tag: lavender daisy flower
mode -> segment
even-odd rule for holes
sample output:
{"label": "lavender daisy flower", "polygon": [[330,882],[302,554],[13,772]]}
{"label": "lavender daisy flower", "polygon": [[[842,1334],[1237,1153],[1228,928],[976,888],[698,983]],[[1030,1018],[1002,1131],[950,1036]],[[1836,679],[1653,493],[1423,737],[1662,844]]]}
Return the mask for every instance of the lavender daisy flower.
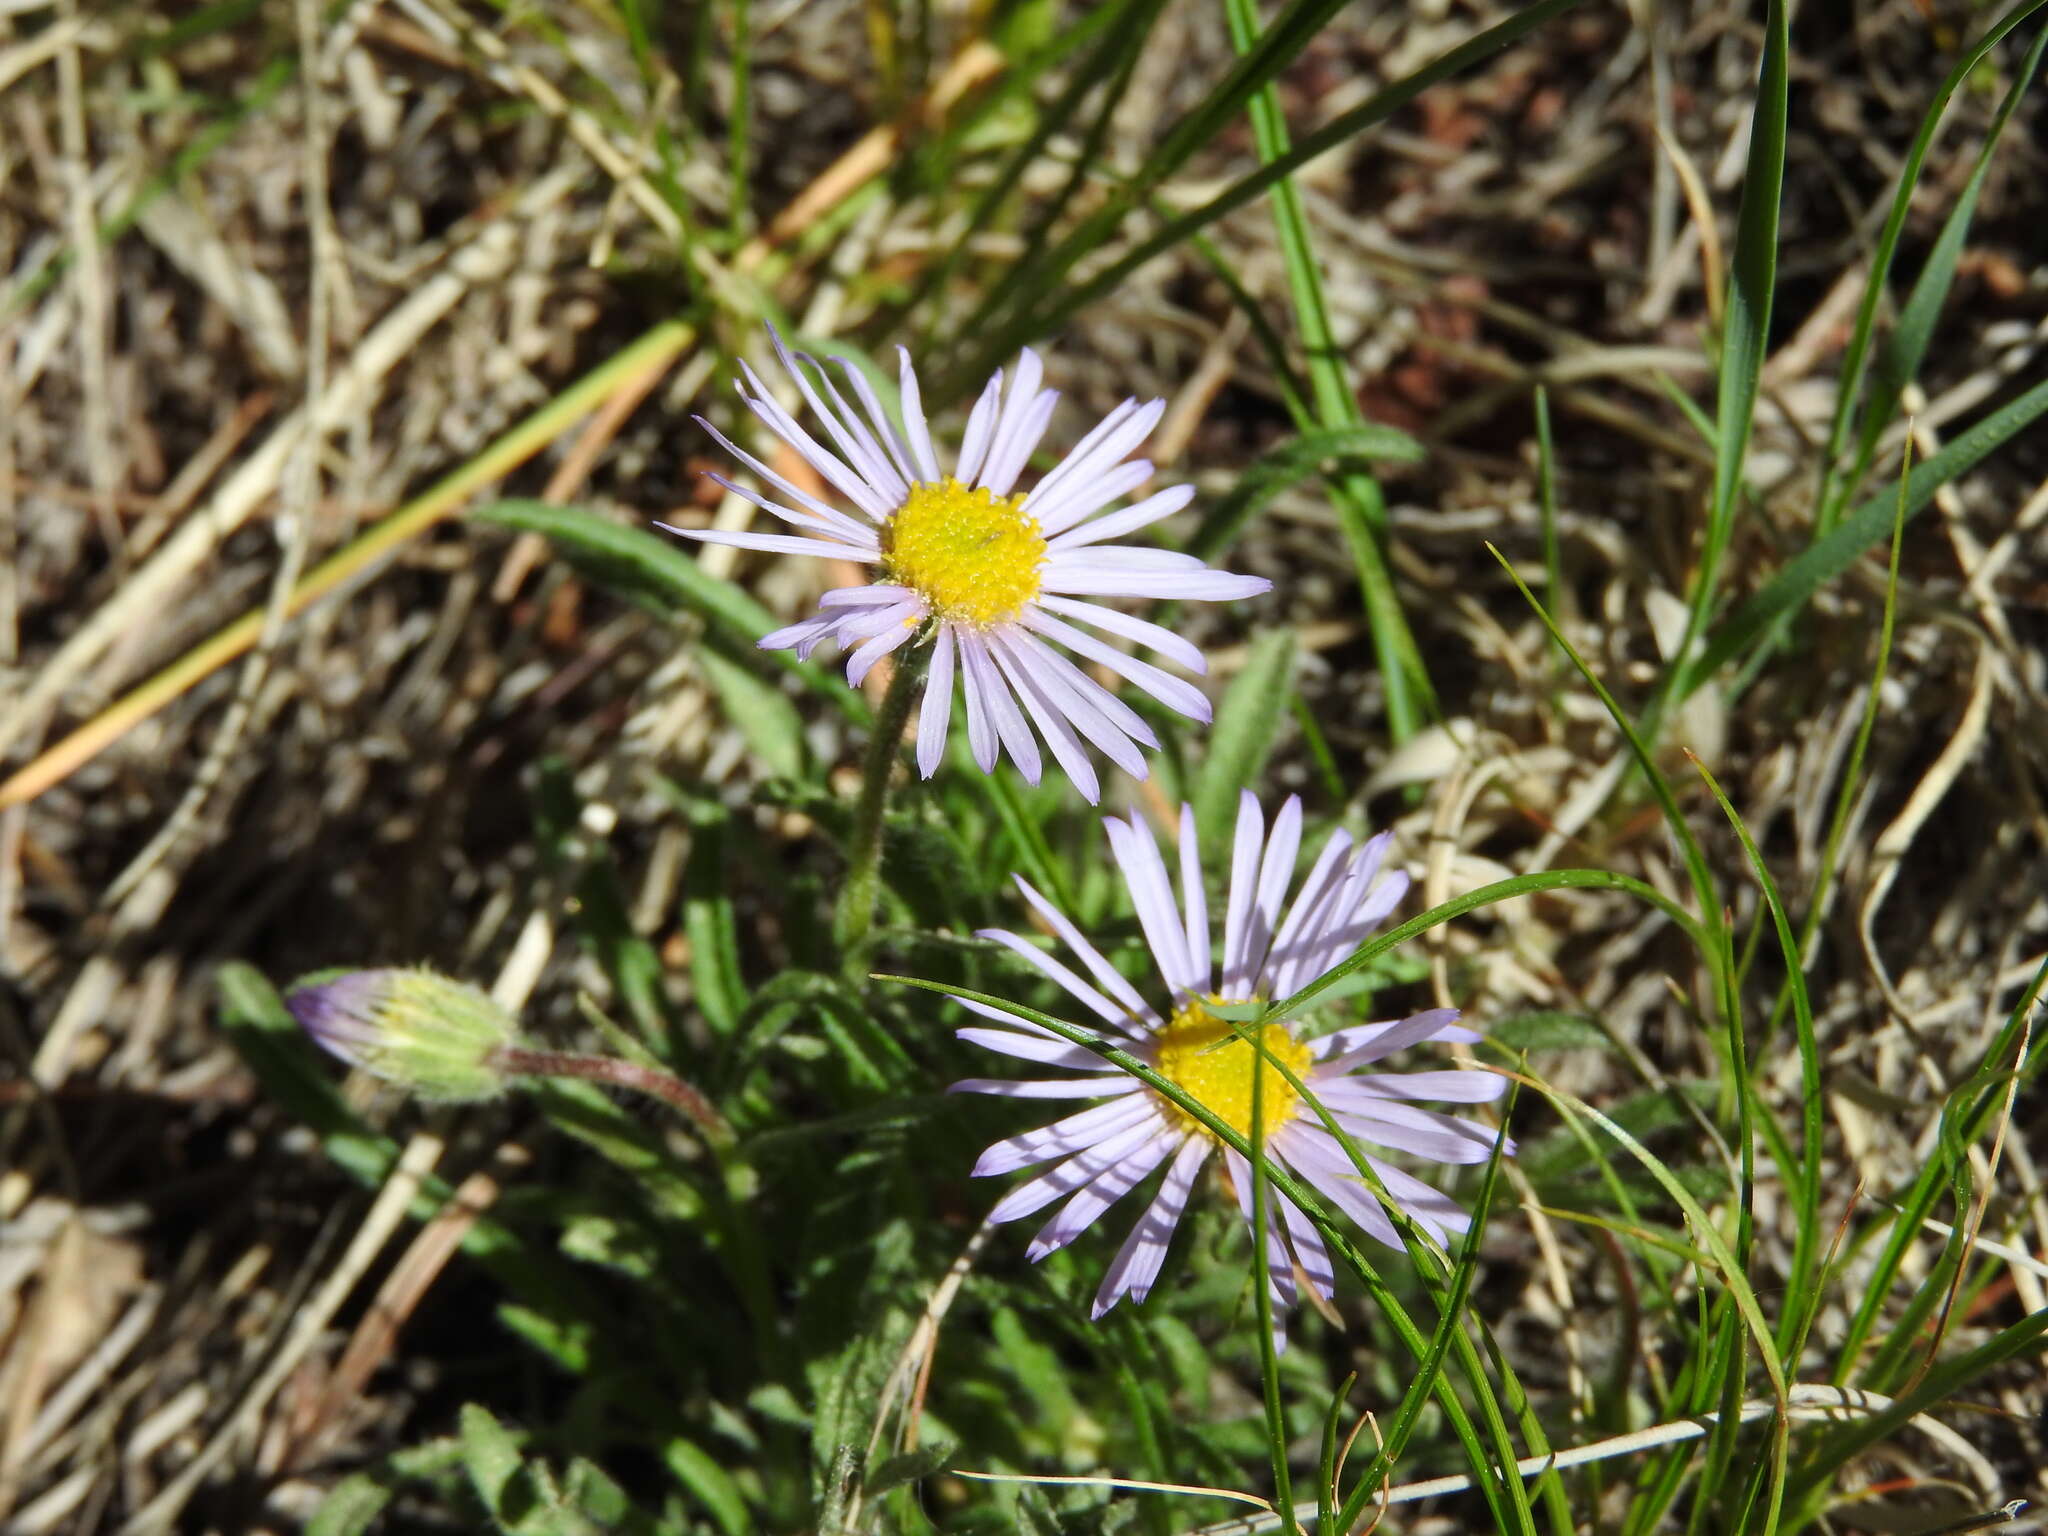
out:
{"label": "lavender daisy flower", "polygon": [[780,499],[715,474],[711,478],[797,530],[794,534],[668,528],[686,537],[758,550],[830,557],[872,568],[872,580],[825,593],[818,614],[766,636],[759,644],[807,656],[823,643],[850,648],[845,674],[856,687],[879,659],[922,634],[933,646],[917,736],[918,770],[929,779],[945,751],[956,676],[965,695],[970,746],[984,772],[1005,752],[1033,784],[1041,774],[1040,736],[1058,765],[1092,803],[1100,790],[1084,741],[1138,779],[1148,771],[1140,748],[1159,746],[1146,722],[1053,646],[1102,665],[1180,713],[1206,723],[1211,707],[1200,689],[1075,627],[1083,624],[1150,648],[1196,674],[1206,670],[1201,651],[1172,631],[1083,598],[1236,599],[1266,591],[1268,580],[1211,570],[1192,555],[1109,542],[1181,510],[1194,493],[1188,485],[1161,490],[1115,512],[1108,510],[1151,477],[1149,461],[1127,459],[1157,425],[1165,402],[1125,400],[1027,492],[1015,487],[1050,420],[1058,392],[1041,387],[1043,368],[1034,352],[1023,351],[1006,390],[1000,369],[974,405],[950,473],[941,471],[908,353],[899,349],[903,428],[890,421],[867,377],[845,359],[835,359],[857,409],[816,359],[792,353],[771,330],[778,356],[833,446],[813,439],[742,361],[741,399],[768,428],[805,459],[859,515],[851,515],[806,492],[699,419],[712,436]]}
{"label": "lavender daisy flower", "polygon": [[[1139,818],[1106,821],[1112,848],[1170,1000],[1156,1011],[1062,913],[1019,877],[1023,896],[1093,978],[1093,983],[1013,932],[984,931],[1064,989],[1106,1025],[1105,1034],[1249,1138],[1256,1050],[1204,1006],[1288,996],[1350,955],[1407,892],[1407,876],[1382,869],[1387,833],[1356,847],[1341,829],[1330,837],[1290,905],[1285,905],[1301,837],[1301,802],[1290,796],[1268,832],[1258,800],[1246,791],[1237,823],[1218,980],[1215,972],[1191,807],[1181,809],[1179,903],[1155,840]],[[973,1172],[990,1176],[1050,1164],[997,1203],[990,1219],[1009,1222],[1065,1200],[1030,1246],[1034,1261],[1070,1243],[1156,1169],[1167,1170],[1160,1187],[1111,1264],[1093,1303],[1098,1318],[1126,1294],[1141,1302],[1155,1282],[1199,1171],[1217,1148],[1246,1223],[1252,1220],[1252,1179],[1248,1161],[1176,1105],[1081,1047],[999,1009],[963,1000],[963,1005],[1004,1027],[959,1030],[960,1038],[1006,1054],[1085,1075],[1041,1080],[973,1079],[952,1089],[1020,1098],[1093,1098],[1099,1104],[987,1148]],[[1259,1044],[1293,1071],[1354,1141],[1449,1165],[1486,1161],[1495,1143],[1491,1129],[1410,1102],[1488,1103],[1502,1094],[1505,1078],[1473,1069],[1359,1075],[1356,1070],[1424,1040],[1476,1042],[1453,1009],[1433,1009],[1397,1020],[1352,1026],[1309,1041],[1284,1019],[1264,1025]],[[1374,1238],[1399,1247],[1398,1231],[1339,1143],[1284,1077],[1268,1070],[1261,1088],[1264,1149]],[[1301,1212],[1277,1193],[1269,1203],[1264,1248],[1269,1284],[1279,1308],[1295,1301],[1297,1272],[1324,1299],[1332,1295],[1333,1267],[1323,1238]],[[1401,1209],[1442,1244],[1470,1224],[1457,1202],[1401,1168],[1369,1153],[1368,1163]]]}

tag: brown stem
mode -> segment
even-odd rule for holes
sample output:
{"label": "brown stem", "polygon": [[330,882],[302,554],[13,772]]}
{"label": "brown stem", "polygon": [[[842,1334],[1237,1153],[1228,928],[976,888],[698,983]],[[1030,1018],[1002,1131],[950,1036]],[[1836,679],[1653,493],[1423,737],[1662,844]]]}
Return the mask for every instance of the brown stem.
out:
{"label": "brown stem", "polygon": [[492,1052],[492,1065],[508,1076],[573,1078],[625,1087],[658,1098],[685,1115],[714,1145],[729,1145],[733,1139],[732,1128],[707,1097],[694,1086],[671,1073],[619,1058],[502,1045]]}

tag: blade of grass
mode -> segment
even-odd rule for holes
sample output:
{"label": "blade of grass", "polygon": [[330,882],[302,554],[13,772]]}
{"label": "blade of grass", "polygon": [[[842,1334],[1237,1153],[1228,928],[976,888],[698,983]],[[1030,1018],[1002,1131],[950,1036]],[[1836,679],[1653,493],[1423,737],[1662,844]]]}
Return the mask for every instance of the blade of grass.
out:
{"label": "blade of grass", "polygon": [[1896,416],[1903,392],[1917,375],[1953,281],[1979,197],[2004,128],[2032,82],[2048,44],[2048,27],[2043,27],[2036,36],[1993,119],[1963,192],[1945,222],[1871,371],[1871,397],[1863,417],[1854,465],[1843,481],[1847,495],[1863,481],[1884,431]]}
{"label": "blade of grass", "polygon": [[1812,1290],[1821,1193],[1823,1125],[1819,1054],[1810,1000],[1804,981],[1802,945],[1795,935],[1779,889],[1748,828],[1707,766],[1694,756],[1694,765],[1738,837],[1763,892],[1787,968],[1787,985],[1792,1001],[1801,1073],[1801,1146],[1797,1164],[1784,1167],[1799,1213],[1792,1266],[1787,1278],[1788,1305],[1780,1319],[1779,1348],[1784,1351],[1802,1330],[1803,1318],[1800,1301]]}
{"label": "blade of grass", "polygon": [[1719,362],[1714,440],[1715,456],[1712,496],[1682,637],[1640,724],[1645,739],[1654,744],[1671,703],[1689,693],[1690,658],[1717,598],[1720,567],[1732,534],[1769,336],[1775,282],[1786,147],[1789,74],[1789,27],[1784,0],[1768,0],[1756,101],[1735,236]]}
{"label": "blade of grass", "polygon": [[1297,1536],[1288,1453],[1289,1438],[1280,1385],[1272,1284],[1267,1268],[1273,1261],[1273,1218],[1266,1170],[1268,1162],[1265,1137],[1264,1106],[1267,1054],[1261,1050],[1255,1059],[1252,1075],[1249,1136],[1252,1195],[1253,1290],[1268,1452],[1273,1474],[1276,1506],[1285,1536]]}
{"label": "blade of grass", "polygon": [[[1397,745],[1413,737],[1433,703],[1433,689],[1393,587],[1386,561],[1384,495],[1376,479],[1362,471],[1342,467],[1329,483],[1339,505],[1341,522],[1351,546],[1386,697],[1389,733]],[[1348,378],[1330,321],[1303,200],[1292,178],[1284,176],[1271,189],[1271,208],[1300,340],[1305,351],[1316,426],[1328,431],[1364,426],[1364,416]],[[1288,153],[1289,138],[1275,81],[1267,80],[1247,102],[1255,146],[1262,162],[1270,165]],[[1253,52],[1261,37],[1253,0],[1222,0],[1232,42],[1241,59]]]}
{"label": "blade of grass", "polygon": [[1955,61],[1934,96],[1903,161],[1892,205],[1872,255],[1871,267],[1838,376],[1835,410],[1821,462],[1821,474],[1816,500],[1814,538],[1816,545],[1834,533],[1841,503],[1856,493],[1857,481],[1843,476],[1839,468],[1854,426],[1879,308],[1924,164],[1950,99],[2000,40],[2047,4],[2048,0],[2020,0]]}
{"label": "blade of grass", "polygon": [[1096,250],[1127,215],[1136,197],[1149,195],[1194,149],[1211,140],[1243,107],[1259,84],[1272,77],[1306,42],[1283,29],[1301,17],[1297,5],[1266,31],[1257,52],[1247,55],[1207,100],[1183,119],[1131,186],[1134,194],[1112,198],[1100,213],[1070,234],[1031,275],[1033,288],[1007,307],[1015,313],[999,323],[988,311],[977,314],[961,333],[977,337],[980,345],[953,370],[954,381],[984,379],[999,361],[1036,336],[1056,331],[1078,312],[1118,288],[1132,272],[1253,199],[1328,150],[1387,119],[1427,88],[1464,70],[1583,1],[1541,0],[1472,38],[1304,137],[1294,148],[1158,230],[1076,286],[1066,280],[1077,261]]}
{"label": "blade of grass", "polygon": [[[1924,1222],[1944,1187],[1949,1173],[1947,1157],[1930,1158],[1896,1204],[1896,1214],[1883,1217],[1875,1229],[1891,1229],[1885,1247],[1873,1265],[1867,1286],[1836,1352],[1836,1363],[1830,1379],[1840,1385],[1858,1371],[1861,1354],[1886,1304],[1908,1250],[1918,1241]],[[1956,1142],[1967,1147],[1982,1131],[2004,1094],[2003,1076],[1992,1064],[2011,1058],[2029,1030],[2028,1015],[2048,985],[2048,959],[2044,961],[1988,1051],[1977,1074],[1950,1097],[1968,1100],[1956,1132]],[[2044,1037],[2036,1037],[2021,1070],[2032,1074],[2040,1070]],[[1919,1293],[1931,1307],[1935,1287],[1921,1287]],[[1916,1329],[1903,1324],[1896,1332],[1911,1335]],[[1861,1236],[1851,1246],[1861,1247]]]}
{"label": "blade of grass", "polygon": [[[1847,569],[1868,548],[1882,539],[1895,520],[1895,496],[1889,491],[1874,497],[1778,570],[1764,587],[1714,627],[1671,704],[1674,708],[1697,682],[1715,675],[1727,663],[1769,633],[1779,621],[1802,606],[1821,587]],[[2048,411],[2048,380],[2041,381],[1979,422],[1913,469],[1904,481],[1904,518],[1910,520],[1928,505],[1939,488],[1985,459]]]}

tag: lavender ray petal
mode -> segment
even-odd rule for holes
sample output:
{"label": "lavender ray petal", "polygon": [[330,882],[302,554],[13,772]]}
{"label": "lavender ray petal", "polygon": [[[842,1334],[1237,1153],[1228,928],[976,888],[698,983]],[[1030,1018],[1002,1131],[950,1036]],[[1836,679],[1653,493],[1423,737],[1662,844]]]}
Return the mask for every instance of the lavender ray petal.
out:
{"label": "lavender ray petal", "polygon": [[1195,992],[1193,966],[1185,950],[1185,935],[1175,910],[1167,875],[1155,839],[1136,812],[1128,824],[1111,817],[1105,822],[1114,855],[1133,898],[1140,924],[1160,973],[1176,993],[1189,994]]}
{"label": "lavender ray petal", "polygon": [[993,1176],[1061,1157],[1094,1145],[1149,1117],[1165,1124],[1148,1095],[1127,1095],[1116,1097],[1042,1128],[997,1142],[984,1151],[972,1171],[974,1176]]}
{"label": "lavender ray petal", "polygon": [[1132,985],[1082,934],[1076,925],[1019,874],[1012,878],[1031,907],[1080,960],[1104,991],[1126,1009],[1126,1019],[1137,1018],[1146,1028],[1135,1031],[1127,1021],[1120,1027],[1142,1041],[1146,1033],[1163,1028],[1163,1021]]}
{"label": "lavender ray petal", "polygon": [[1150,664],[1124,654],[1046,613],[1034,608],[1027,608],[1019,620],[1022,625],[1090,660],[1097,661],[1162,702],[1193,719],[1206,724],[1214,712],[1202,691]]}
{"label": "lavender ray petal", "polygon": [[1091,1315],[1097,1320],[1127,1293],[1136,1305],[1144,1301],[1155,1283],[1201,1167],[1209,1155],[1210,1143],[1200,1136],[1188,1135],[1182,1142],[1155,1197],[1132,1230],[1110,1266],[1097,1293]]}
{"label": "lavender ray petal", "polygon": [[1034,1262],[1068,1244],[1091,1226],[1107,1209],[1149,1175],[1178,1144],[1180,1133],[1162,1127],[1141,1145],[1129,1151],[1071,1197],[1035,1237],[1026,1254]]}
{"label": "lavender ray petal", "polygon": [[925,693],[920,712],[917,742],[917,760],[920,777],[930,779],[942,761],[951,720],[954,671],[954,643],[951,625],[941,623],[935,638]]}
{"label": "lavender ray petal", "polygon": [[1035,602],[1043,607],[1155,650],[1176,663],[1199,675],[1206,673],[1207,663],[1200,650],[1182,637],[1160,625],[1098,605],[1042,594]]}

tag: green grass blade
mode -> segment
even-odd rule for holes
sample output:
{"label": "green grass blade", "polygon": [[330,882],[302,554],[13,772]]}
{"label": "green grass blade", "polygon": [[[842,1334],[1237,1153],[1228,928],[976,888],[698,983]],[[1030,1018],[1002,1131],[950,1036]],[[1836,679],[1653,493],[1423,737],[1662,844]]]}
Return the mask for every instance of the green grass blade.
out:
{"label": "green grass blade", "polygon": [[1707,766],[1695,759],[1695,766],[1738,837],[1763,892],[1787,969],[1787,987],[1791,995],[1801,1072],[1801,1145],[1797,1164],[1785,1168],[1800,1216],[1792,1265],[1787,1281],[1787,1306],[1780,1319],[1779,1348],[1784,1351],[1802,1332],[1808,1307],[1817,1299],[1811,1296],[1818,1238],[1824,1127],[1819,1055],[1812,1010],[1804,979],[1803,946],[1796,936],[1780,890],[1746,825]]}
{"label": "green grass blade", "polygon": [[1629,750],[1650,785],[1672,835],[1679,844],[1703,919],[1694,932],[1712,941],[1702,946],[1703,958],[1711,959],[1720,949],[1720,910],[1717,892],[1708,863],[1664,776],[1657,769],[1645,738],[1628,719],[1601,680],[1558,627],[1555,621],[1499,550],[1488,546],[1551,636],[1599,699],[1623,737]]}
{"label": "green grass blade", "polygon": [[2020,0],[1971,47],[1956,59],[1930,104],[1902,164],[1893,203],[1873,251],[1871,267],[1839,372],[1835,411],[1822,460],[1821,478],[1816,499],[1815,540],[1821,541],[1833,533],[1840,503],[1856,493],[1856,483],[1841,476],[1840,464],[1853,430],[1878,312],[1922,170],[1950,99],[1986,56],[2012,30],[2048,4],[2048,0]]}
{"label": "green grass blade", "polygon": [[2048,26],[2038,33],[1995,115],[1957,205],[1948,216],[1871,371],[1871,397],[1862,422],[1855,464],[1844,483],[1851,488],[1860,484],[1876,452],[1880,437],[1895,417],[1902,393],[1917,375],[1954,278],[1979,197],[2004,128],[2030,86],[2048,43]]}
{"label": "green grass blade", "polygon": [[[1887,491],[1867,501],[1829,533],[1785,564],[1764,587],[1710,631],[1696,665],[1688,670],[1686,685],[1670,701],[1674,708],[1697,681],[1709,678],[1766,634],[1887,534],[1895,517],[1895,497]],[[1911,471],[1904,488],[1905,517],[1910,520],[1928,505],[1939,488],[1985,459],[2048,411],[2048,380],[2044,380],[1978,423]]]}
{"label": "green grass blade", "polygon": [[758,664],[762,660],[792,674],[858,724],[866,722],[870,713],[864,699],[825,669],[796,659],[791,652],[758,650],[757,641],[779,625],[771,613],[737,585],[707,574],[674,537],[616,523],[581,508],[508,499],[477,510],[472,517],[497,526],[540,533],[567,559],[599,583],[667,613],[680,609],[699,615],[735,662]]}
{"label": "green grass blade", "polygon": [[1784,0],[1768,0],[1759,80],[1737,224],[1718,371],[1713,490],[1682,639],[1674,651],[1662,685],[1642,718],[1643,735],[1654,744],[1671,701],[1686,696],[1693,648],[1715,604],[1721,564],[1732,535],[1769,336],[1775,282],[1786,147],[1789,69],[1789,32]]}
{"label": "green grass blade", "polygon": [[1252,642],[1244,669],[1225,692],[1209,736],[1208,752],[1196,782],[1193,800],[1202,843],[1207,849],[1226,849],[1238,808],[1240,791],[1256,784],[1272,751],[1291,698],[1297,643],[1293,630],[1282,629],[1263,632]]}
{"label": "green grass blade", "polygon": [[1421,445],[1401,431],[1371,422],[1335,428],[1313,428],[1263,453],[1241,473],[1229,493],[1208,508],[1185,547],[1188,552],[1208,562],[1229,548],[1249,524],[1274,498],[1322,472],[1332,462],[1353,459],[1414,463],[1425,457]]}
{"label": "green grass blade", "polygon": [[1291,150],[1164,226],[1078,285],[1065,281],[1077,261],[1098,249],[1141,197],[1147,196],[1200,144],[1208,141],[1244,106],[1258,86],[1274,76],[1306,41],[1285,30],[1298,5],[1266,32],[1257,51],[1245,57],[1204,105],[1189,114],[1131,187],[1132,195],[1119,195],[1048,254],[1031,293],[1019,297],[999,324],[993,312],[977,316],[964,333],[981,337],[980,346],[953,372],[952,388],[986,377],[998,362],[1035,337],[1055,331],[1077,312],[1116,290],[1133,271],[1272,188],[1296,170],[1350,138],[1386,120],[1433,85],[1477,63],[1582,2],[1578,0],[1541,0],[1472,38],[1304,137]]}
{"label": "green grass blade", "polygon": [[[1389,732],[1397,744],[1414,736],[1434,692],[1386,567],[1384,494],[1374,477],[1353,469],[1342,469],[1330,482],[1347,540],[1351,544],[1386,697]],[[1292,178],[1283,178],[1272,187],[1272,211],[1297,326],[1306,356],[1315,424],[1324,430],[1359,427],[1364,420],[1331,326],[1303,200]],[[1276,83],[1262,85],[1247,104],[1260,160],[1268,165],[1287,154],[1289,139]],[[1241,56],[1249,55],[1260,39],[1254,0],[1223,0],[1233,44]]]}

